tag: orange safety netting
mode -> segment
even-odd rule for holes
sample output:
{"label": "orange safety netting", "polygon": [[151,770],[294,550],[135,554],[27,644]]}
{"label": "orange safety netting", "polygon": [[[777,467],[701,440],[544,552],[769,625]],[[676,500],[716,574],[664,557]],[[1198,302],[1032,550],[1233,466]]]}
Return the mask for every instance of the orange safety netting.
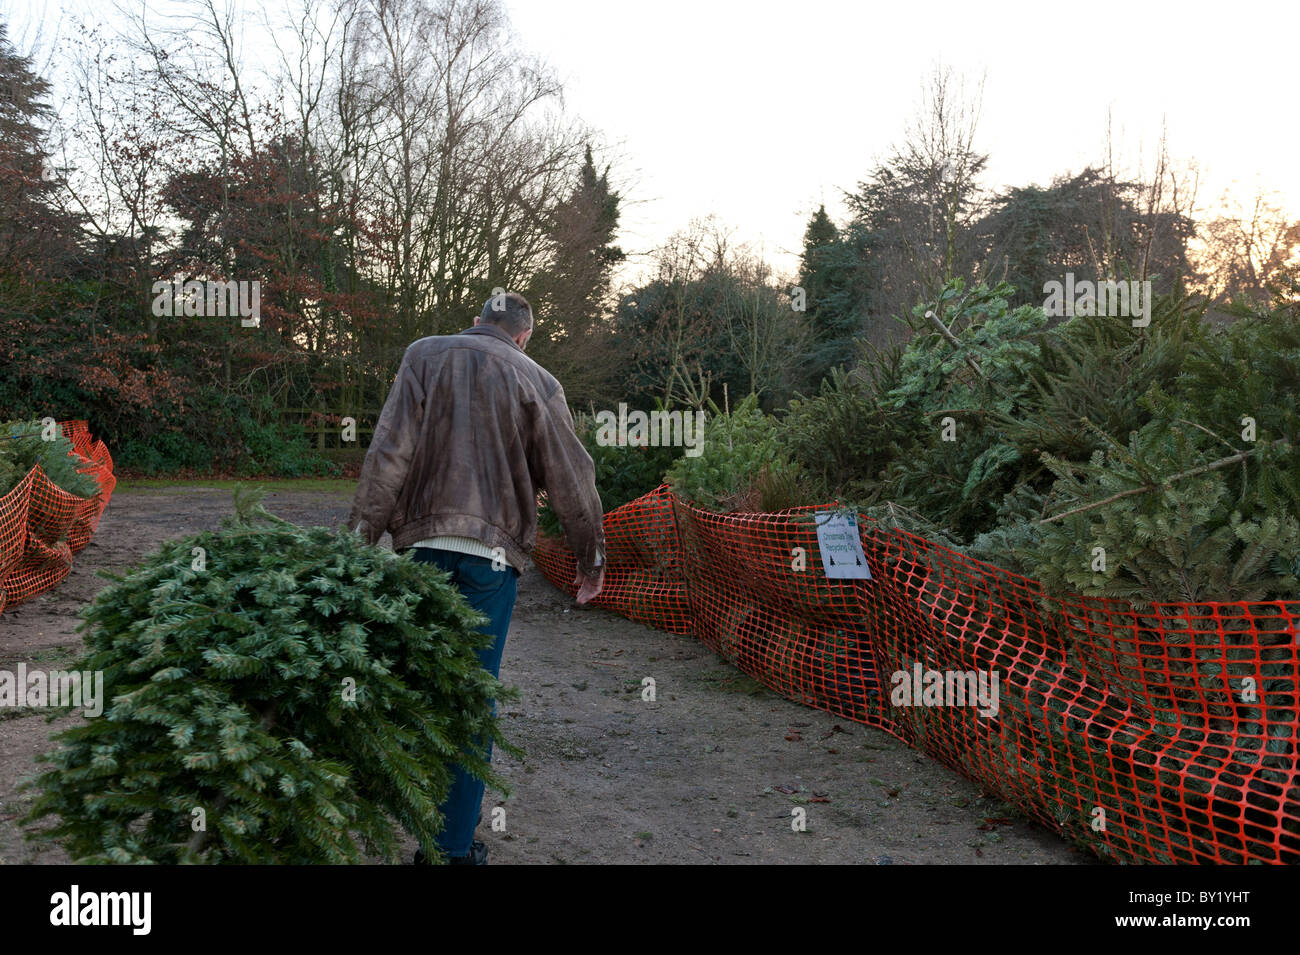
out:
{"label": "orange safety netting", "polygon": [[[1123,600],[1047,597],[1038,583],[860,515],[856,519],[872,580],[831,580],[822,573],[816,523],[833,505],[768,514],[714,514],[674,499],[665,486],[605,516],[609,552],[604,591],[594,602],[640,622],[680,633],[692,633],[747,674],[791,699],[882,729],[977,781],[1042,823],[1111,859],[1153,863],[1300,862],[1300,766],[1297,759],[1297,706],[1300,701],[1300,601],[1135,605]],[[562,542],[544,538],[533,554],[540,570],[558,588],[573,594],[574,559]],[[938,683],[971,695],[926,696],[915,705],[900,694]]]}
{"label": "orange safety netting", "polygon": [[78,497],[55,486],[36,465],[14,488],[0,498],[0,610],[54,587],[70,573],[72,559],[91,539],[115,486],[112,457],[101,440],[92,440],[85,420],[60,423],[63,435],[72,443],[75,455],[83,462],[76,470],[93,476],[101,490],[91,498]]}
{"label": "orange safety netting", "polygon": [[[605,516],[606,551],[605,581],[602,592],[593,602],[638,622],[671,632],[688,634],[693,632],[672,509],[673,500],[666,485]],[[531,556],[553,584],[575,595],[576,560],[564,542],[541,536]]]}

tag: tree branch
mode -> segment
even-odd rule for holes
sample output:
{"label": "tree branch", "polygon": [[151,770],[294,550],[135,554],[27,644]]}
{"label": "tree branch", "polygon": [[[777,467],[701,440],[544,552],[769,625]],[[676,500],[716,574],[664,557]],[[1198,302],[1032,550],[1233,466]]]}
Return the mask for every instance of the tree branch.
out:
{"label": "tree branch", "polygon": [[1102,500],[1078,507],[1039,521],[1040,526],[1100,507],[1118,500],[1171,485],[1174,481],[1230,466],[1243,461],[1257,449],[1251,449],[1231,456],[1172,475],[1159,484],[1150,483],[1112,495]]}

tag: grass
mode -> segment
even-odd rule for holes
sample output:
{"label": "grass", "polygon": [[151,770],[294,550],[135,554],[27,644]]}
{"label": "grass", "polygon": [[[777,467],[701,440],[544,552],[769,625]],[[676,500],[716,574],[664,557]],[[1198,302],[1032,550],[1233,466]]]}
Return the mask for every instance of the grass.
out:
{"label": "grass", "polygon": [[324,493],[352,495],[356,490],[358,481],[354,478],[279,478],[265,479],[243,478],[239,479],[219,478],[122,478],[114,490],[114,495],[136,491],[172,490],[187,491],[202,487],[234,490],[236,486],[257,487],[265,489],[268,493],[313,491]]}

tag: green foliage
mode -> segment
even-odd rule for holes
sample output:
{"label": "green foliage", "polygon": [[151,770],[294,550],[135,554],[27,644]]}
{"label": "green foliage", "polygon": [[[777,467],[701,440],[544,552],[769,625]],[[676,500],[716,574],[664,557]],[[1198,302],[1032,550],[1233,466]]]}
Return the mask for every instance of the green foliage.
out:
{"label": "green foliage", "polygon": [[[603,444],[598,440],[599,427],[593,415],[582,413],[575,418],[575,426],[579,437],[592,457],[595,468],[595,483],[601,498],[602,512],[607,513],[659,487],[664,481],[665,472],[683,452],[682,447]],[[558,537],[563,533],[558,516],[544,498],[539,511],[539,529],[548,536]],[[661,404],[657,410],[667,410]]]}
{"label": "green foliage", "polygon": [[1011,187],[993,199],[974,231],[985,239],[984,260],[995,273],[1014,287],[1012,302],[1040,302],[1045,281],[1058,280],[1069,270],[1079,279],[1105,278],[1097,273],[1099,248],[1108,248],[1112,260],[1127,263],[1146,262],[1147,268],[1169,278],[1190,273],[1186,245],[1195,233],[1195,223],[1183,214],[1142,210],[1142,183],[1120,180],[1100,169],[1089,167],[1072,176],[1054,176],[1050,186]]}
{"label": "green foliage", "polygon": [[[356,863],[365,851],[396,857],[395,822],[413,834],[430,858],[443,821],[437,809],[450,787],[454,762],[499,788],[480,747],[488,739],[518,755],[501,737],[492,700],[512,697],[478,662],[476,651],[491,640],[477,631],[482,622],[440,570],[365,544],[356,535],[319,528],[304,529],[270,516],[251,496],[236,494],[238,513],[219,530],[172,540],[98,594],[83,616],[87,652],[75,669],[103,672],[104,714],[57,735],[61,748],[43,758],[54,765],[31,784],[41,792],[28,819],[54,818],[54,825],[32,836],[60,842],[79,863]],[[193,830],[197,808],[205,813],[206,831]]]}
{"label": "green foliage", "polygon": [[784,450],[805,477],[805,494],[809,503],[836,500],[866,507],[880,500],[885,486],[881,481],[886,468],[919,440],[918,418],[899,412],[884,400],[899,383],[902,346],[896,345],[873,353],[852,373],[833,368],[816,396],[792,400],[780,425]]}
{"label": "green foliage", "polygon": [[86,466],[82,458],[73,455],[73,444],[56,428],[52,440],[42,440],[42,423],[35,421],[13,421],[0,424],[0,495],[7,493],[38,463],[47,477],[57,486],[71,494],[84,498],[94,497],[101,489],[93,477],[78,472],[77,468]]}
{"label": "green foliage", "polygon": [[829,373],[840,368],[854,356],[851,344],[867,311],[866,291],[862,286],[862,265],[865,255],[861,226],[852,223],[842,231],[829,218],[823,205],[810,218],[805,234],[798,281],[806,296],[806,315],[813,337],[807,357],[808,380],[815,385]]}
{"label": "green foliage", "polygon": [[[339,469],[311,446],[301,426],[291,422],[283,424],[269,396],[253,402],[239,397],[208,396],[211,401],[194,408],[171,424],[144,434],[126,438],[114,448],[115,459],[130,469],[150,476],[189,471],[200,474],[269,475],[284,477],[331,476]],[[218,435],[231,432],[229,441],[196,440],[196,435]]]}
{"label": "green foliage", "polygon": [[[608,311],[612,271],[627,255],[616,243],[622,198],[609,184],[609,166],[599,172],[589,145],[571,195],[558,202],[548,217],[548,241],[553,251],[551,261],[533,275],[524,290],[536,314],[545,317],[536,327],[529,349],[534,358],[563,382],[569,400],[579,405],[598,399],[607,391],[611,372],[617,373],[618,356],[608,345],[602,322]],[[493,282],[481,291],[487,294]]]}
{"label": "green foliage", "polygon": [[[1173,317],[1163,326],[1155,319],[1150,361],[1128,365],[1148,391],[1136,397],[1136,387],[1113,376],[1104,382],[1105,394],[1069,419],[1060,400],[1047,403],[1059,422],[1072,423],[1087,438],[1072,445],[1073,454],[1042,453],[1055,480],[1042,506],[1051,515],[1080,512],[1051,523],[999,528],[973,542],[976,552],[1041,579],[1048,588],[1136,600],[1256,600],[1294,596],[1300,571],[1300,458],[1300,418],[1296,398],[1300,380],[1300,332],[1281,312],[1251,320],[1244,319],[1217,332],[1180,332]],[[1092,571],[1092,547],[1105,548],[1106,571]],[[1125,415],[1112,395],[1121,390],[1134,405]],[[1058,396],[1081,381],[1070,375],[1053,392]],[[1116,435],[1115,415],[1133,427],[1122,438]],[[1254,419],[1254,440],[1246,439],[1246,418]],[[1109,426],[1095,425],[1088,410]]]}
{"label": "green foliage", "polygon": [[677,495],[698,505],[715,511],[774,511],[796,506],[802,497],[799,468],[788,456],[776,420],[761,413],[756,395],[750,394],[726,414],[717,411],[707,417],[702,453],[694,456],[681,456],[667,473],[666,479]]}
{"label": "green foliage", "polygon": [[[1063,324],[1038,340],[1039,352],[1026,370],[1032,387],[1021,395],[1015,414],[1000,420],[1008,439],[1023,455],[1036,461],[1043,452],[1074,461],[1086,461],[1094,451],[1107,447],[1106,434],[1123,441],[1129,433],[1146,425],[1156,413],[1142,400],[1151,390],[1172,388],[1187,362],[1204,347],[1203,308],[1184,297],[1157,296],[1149,328],[1134,328],[1130,320],[1109,318],[1080,318]],[[1046,491],[1044,482],[1035,482],[1036,489]]]}
{"label": "green foliage", "polygon": [[282,425],[269,400],[263,403],[261,418],[245,416],[239,418],[243,454],[235,469],[236,473],[251,475],[272,475],[283,477],[327,476],[337,473],[337,467],[322,457],[311,447],[301,426],[293,423]]}
{"label": "green foliage", "polygon": [[[1186,468],[1184,463],[1209,456],[1211,440],[1191,429],[1154,422],[1131,437],[1129,446],[1098,453],[1084,466],[1049,458],[1049,465],[1058,478],[1053,490],[1053,511],[1059,513],[1097,504],[1054,523],[1024,525],[1013,538],[996,537],[979,542],[976,548],[996,557],[1010,557],[1028,574],[1039,579],[1047,590],[1126,598],[1141,606],[1151,600],[1205,601],[1220,600],[1258,600],[1294,595],[1298,583],[1294,559],[1300,551],[1300,525],[1293,510],[1263,514],[1256,520],[1245,520],[1228,471],[1216,470],[1172,482],[1168,478]],[[1105,560],[1098,562],[1096,548],[1102,548]]]}
{"label": "green foliage", "polygon": [[[1150,326],[1136,329],[1128,318],[1077,317],[1052,328],[1038,307],[1009,308],[1010,285],[967,287],[955,280],[933,302],[913,310],[914,337],[905,348],[872,352],[853,373],[833,374],[816,397],[796,400],[779,422],[737,409],[726,454],[717,455],[721,423],[715,423],[704,460],[679,462],[669,480],[692,500],[724,510],[753,490],[768,472],[791,474],[782,506],[841,500],[869,514],[1043,581],[1047,590],[1146,601],[1256,600],[1294,597],[1300,570],[1300,328],[1285,308],[1213,330],[1203,323],[1204,306],[1181,295],[1156,296]],[[1105,549],[1105,569],[1093,570],[1093,547]],[[952,337],[937,330],[925,312],[935,313]]]}
{"label": "green foliage", "polygon": [[[1047,320],[1042,310],[1028,305],[1008,311],[1009,285],[977,286],[967,291],[960,280],[948,284],[933,306],[922,305],[913,310],[917,333],[903,353],[898,372],[899,382],[885,398],[900,418],[906,418],[916,438],[906,454],[895,459],[885,473],[886,499],[902,503],[963,538],[996,524],[999,503],[1015,486],[1026,465],[1019,449],[1007,443],[1004,422],[1018,419]],[[957,340],[953,345],[923,317],[932,310]]]}

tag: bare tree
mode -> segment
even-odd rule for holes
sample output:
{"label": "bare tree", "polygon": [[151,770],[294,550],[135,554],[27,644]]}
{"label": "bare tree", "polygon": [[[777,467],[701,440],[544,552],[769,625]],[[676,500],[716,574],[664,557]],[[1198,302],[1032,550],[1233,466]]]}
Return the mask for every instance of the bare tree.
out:
{"label": "bare tree", "polygon": [[1202,247],[1198,262],[1204,277],[1201,291],[1219,303],[1236,302],[1265,308],[1274,300],[1276,287],[1288,276],[1300,271],[1300,221],[1291,221],[1273,197],[1259,191],[1247,206],[1225,194],[1221,204],[1228,213],[1210,220],[1202,230]]}
{"label": "bare tree", "polygon": [[968,92],[964,78],[954,79],[950,68],[937,68],[929,76],[924,87],[919,115],[910,122],[901,153],[904,165],[911,169],[923,188],[928,211],[927,234],[939,237],[940,245],[937,257],[933,248],[913,248],[913,256],[934,291],[964,271],[959,259],[959,245],[962,237],[982,210],[978,180],[987,163],[988,156],[976,151],[975,145],[982,105],[984,80],[980,79],[974,90]]}
{"label": "bare tree", "polygon": [[811,340],[810,332],[801,315],[793,310],[780,290],[792,283],[774,281],[770,266],[746,246],[737,251],[730,260],[729,271],[733,281],[728,283],[723,305],[728,337],[733,354],[748,376],[748,391],[763,398],[788,397]]}
{"label": "bare tree", "polygon": [[[1199,173],[1194,163],[1178,164],[1171,158],[1166,130],[1163,125],[1152,168],[1147,172],[1140,159],[1130,176],[1117,167],[1112,118],[1108,112],[1105,133],[1104,159],[1102,164],[1103,206],[1098,235],[1087,235],[1094,273],[1101,278],[1120,279],[1129,271],[1141,280],[1148,279],[1153,263],[1173,263],[1184,274],[1162,277],[1168,281],[1188,278],[1185,249],[1193,234]],[[1135,220],[1125,214],[1131,207],[1139,214]]]}
{"label": "bare tree", "polygon": [[989,157],[975,149],[984,87],[981,80],[972,90],[947,68],[936,68],[925,81],[917,114],[908,125],[902,143],[846,199],[869,250],[866,265],[870,298],[877,324],[891,315],[907,316],[916,302],[934,298],[949,280],[978,278],[984,250],[973,226],[989,203],[980,181]]}

